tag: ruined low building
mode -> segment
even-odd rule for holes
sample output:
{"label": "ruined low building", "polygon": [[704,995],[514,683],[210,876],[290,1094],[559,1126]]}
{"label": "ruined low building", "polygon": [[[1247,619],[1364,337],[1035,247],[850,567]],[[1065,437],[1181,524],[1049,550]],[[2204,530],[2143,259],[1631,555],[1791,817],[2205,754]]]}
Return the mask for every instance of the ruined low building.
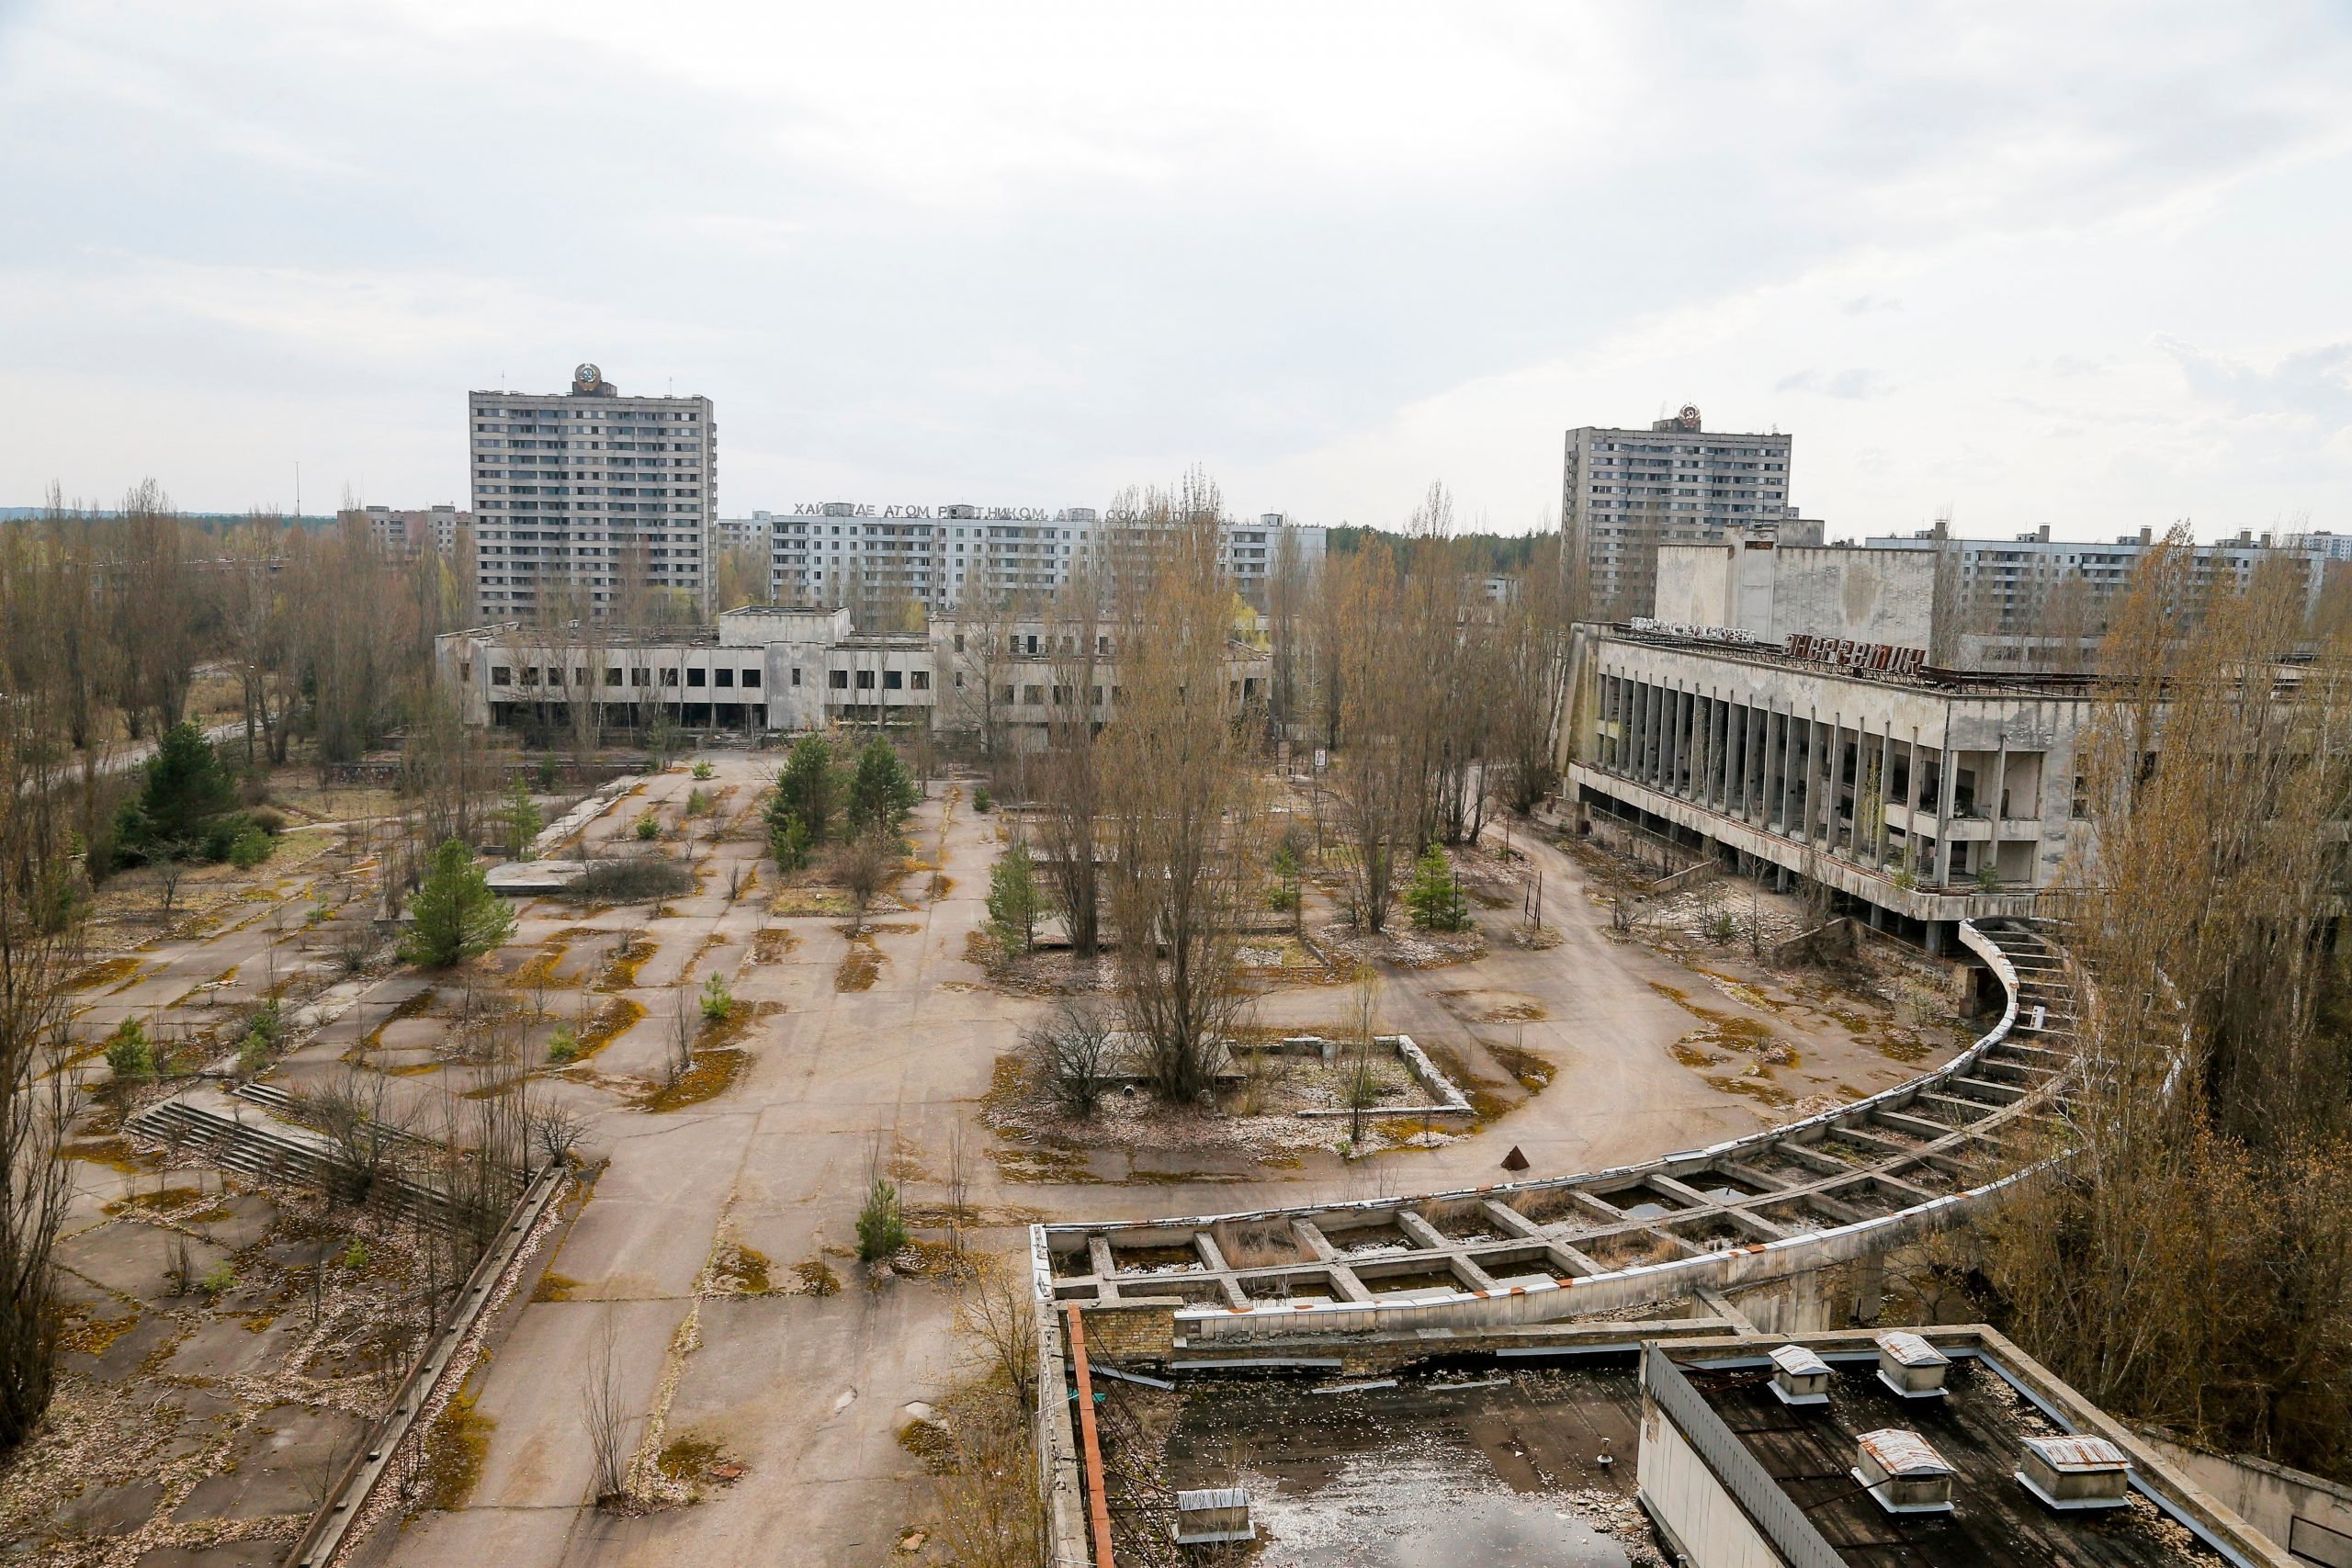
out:
{"label": "ruined low building", "polygon": [[[436,668],[465,721],[474,726],[578,734],[584,716],[601,731],[641,728],[659,712],[684,729],[757,735],[806,730],[838,724],[956,733],[994,732],[1020,748],[1042,745],[1050,724],[1107,720],[1121,697],[1116,634],[1106,627],[1076,628],[1034,619],[937,620],[906,631],[855,631],[849,610],[750,605],[719,615],[716,628],[619,628],[593,624],[547,627],[503,622],[436,637]],[[1227,694],[1238,710],[1262,704],[1269,684],[1267,655],[1237,640],[1227,650]]]}

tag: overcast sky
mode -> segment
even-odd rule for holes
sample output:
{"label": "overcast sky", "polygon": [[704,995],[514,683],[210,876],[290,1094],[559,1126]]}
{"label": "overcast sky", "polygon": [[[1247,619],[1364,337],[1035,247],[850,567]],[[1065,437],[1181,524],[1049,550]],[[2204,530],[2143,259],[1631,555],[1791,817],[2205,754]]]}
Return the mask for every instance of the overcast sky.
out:
{"label": "overcast sky", "polygon": [[1555,517],[1565,427],[1645,422],[1693,401],[1713,428],[1793,432],[1792,496],[1836,536],[1917,527],[1948,508],[1963,532],[2102,536],[2189,517],[2200,532],[2352,526],[2352,12],[2342,6],[1313,6],[503,4],[0,3],[0,504],[37,503],[50,484],[101,503],[149,475],[190,510],[291,504],[298,460],[304,503],[465,502],[464,393],[473,388],[556,391],[586,358],[627,392],[703,392],[717,400],[721,513],[828,500],[1079,505],[1204,464],[1238,510],[1396,525],[1432,479],[1453,489],[1460,520],[1517,533]]}

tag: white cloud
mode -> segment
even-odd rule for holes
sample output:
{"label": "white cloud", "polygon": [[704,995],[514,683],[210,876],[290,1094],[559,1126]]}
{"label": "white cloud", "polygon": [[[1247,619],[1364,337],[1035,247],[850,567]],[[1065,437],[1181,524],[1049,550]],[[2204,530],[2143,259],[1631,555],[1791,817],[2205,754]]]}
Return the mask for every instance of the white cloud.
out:
{"label": "white cloud", "polygon": [[[2352,52],[2342,17],[2317,4],[2248,14],[2201,6],[1736,6],[1695,12],[1593,6],[765,6],[420,0],[354,11],[256,0],[244,6],[51,5],[0,13],[0,194],[17,231],[0,270],[0,503],[34,499],[51,479],[101,495],[153,471],[190,505],[237,506],[265,491],[294,446],[394,502],[462,493],[461,392],[492,381],[552,388],[583,356],[631,387],[674,383],[718,400],[726,511],[831,495],[975,494],[1078,502],[1208,462],[1238,506],[1393,523],[1433,477],[1499,526],[1526,526],[1556,501],[1560,431],[1700,403],[1712,423],[1794,430],[1799,502],[1850,532],[1911,525],[1951,504],[1963,523],[2109,533],[2188,513],[2233,529],[2301,508],[2346,527],[2346,312],[2332,263],[2351,240]],[[202,392],[152,419],[158,387]]]}

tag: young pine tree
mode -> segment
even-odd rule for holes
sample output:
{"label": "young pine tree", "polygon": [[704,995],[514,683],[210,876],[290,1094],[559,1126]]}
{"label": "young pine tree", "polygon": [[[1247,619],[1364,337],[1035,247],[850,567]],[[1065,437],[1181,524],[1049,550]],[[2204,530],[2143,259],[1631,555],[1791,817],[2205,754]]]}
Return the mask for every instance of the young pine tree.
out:
{"label": "young pine tree", "polygon": [[842,787],[831,745],[821,734],[811,732],[797,741],[778,776],[775,792],[765,811],[772,840],[791,822],[797,821],[805,836],[799,850],[803,861],[808,851],[824,844],[836,823]]}
{"label": "young pine tree", "polygon": [[214,824],[235,809],[236,798],[233,783],[220,765],[213,746],[193,723],[180,723],[163,734],[154,755],[145,763],[140,795],[124,804],[117,822],[117,838],[123,850],[133,856],[159,860],[186,858],[205,843]]}
{"label": "young pine tree", "polygon": [[401,957],[423,967],[447,967],[496,948],[514,929],[514,917],[502,899],[489,889],[466,844],[452,839],[435,850],[423,887],[409,903],[413,923],[401,944]]}
{"label": "young pine tree", "polygon": [[1044,899],[1035,878],[1034,863],[1025,844],[1017,840],[1005,851],[992,869],[987,908],[1000,946],[1008,952],[1027,953],[1034,944],[1035,924],[1044,910]]}
{"label": "young pine tree", "polygon": [[883,737],[876,736],[859,754],[849,789],[848,818],[853,837],[875,836],[894,840],[900,836],[907,817],[920,798],[920,792],[896,750]]}
{"label": "young pine tree", "polygon": [[1467,903],[1454,881],[1444,852],[1433,842],[1417,862],[1414,879],[1405,897],[1415,924],[1425,930],[1453,932],[1465,930],[1470,923]]}
{"label": "young pine tree", "polygon": [[495,815],[503,829],[505,844],[509,857],[519,860],[527,855],[544,824],[542,814],[531,796],[522,777],[518,774],[512,781]]}

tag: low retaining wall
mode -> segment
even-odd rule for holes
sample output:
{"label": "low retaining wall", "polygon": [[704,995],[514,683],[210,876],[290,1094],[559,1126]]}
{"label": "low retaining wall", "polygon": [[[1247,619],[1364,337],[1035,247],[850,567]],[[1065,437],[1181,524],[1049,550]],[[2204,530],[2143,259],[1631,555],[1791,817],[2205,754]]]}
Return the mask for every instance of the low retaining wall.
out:
{"label": "low retaining wall", "polygon": [[510,1276],[543,1234],[544,1224],[569,1179],[562,1167],[545,1167],[519,1201],[498,1241],[485,1252],[463,1287],[457,1314],[448,1326],[428,1344],[393,1399],[393,1404],[283,1561],[287,1568],[329,1568],[346,1546],[375,1522],[374,1494],[405,1442],[422,1440],[418,1427],[429,1421],[470,1371],[476,1356],[464,1353],[486,1314],[503,1303],[517,1281]]}

